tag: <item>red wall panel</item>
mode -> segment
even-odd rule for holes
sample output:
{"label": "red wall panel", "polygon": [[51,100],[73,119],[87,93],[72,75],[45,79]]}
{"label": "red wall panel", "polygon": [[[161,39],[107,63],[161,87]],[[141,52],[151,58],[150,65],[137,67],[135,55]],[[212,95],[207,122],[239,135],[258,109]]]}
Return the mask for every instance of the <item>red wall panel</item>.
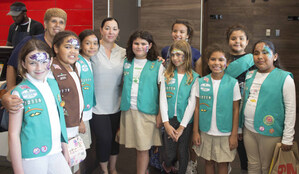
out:
{"label": "red wall panel", "polygon": [[[46,9],[56,7],[64,9],[67,12],[68,16],[66,29],[71,30],[79,34],[82,30],[87,29],[92,29],[93,23],[93,0],[18,0],[26,5],[28,11],[27,13],[29,17],[42,23],[43,25],[43,19]],[[9,11],[10,5],[17,0],[0,0],[0,14],[1,18],[0,31],[0,45],[5,45],[8,34],[9,27],[13,22],[11,16],[6,15]]]}

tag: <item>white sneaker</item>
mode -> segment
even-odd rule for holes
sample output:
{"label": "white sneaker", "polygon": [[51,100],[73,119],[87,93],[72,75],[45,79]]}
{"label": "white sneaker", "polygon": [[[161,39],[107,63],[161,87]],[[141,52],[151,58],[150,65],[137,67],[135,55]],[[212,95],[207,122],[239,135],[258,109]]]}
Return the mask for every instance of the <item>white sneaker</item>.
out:
{"label": "white sneaker", "polygon": [[187,170],[186,169],[186,174],[197,174],[197,161],[193,162],[191,159],[188,163]]}

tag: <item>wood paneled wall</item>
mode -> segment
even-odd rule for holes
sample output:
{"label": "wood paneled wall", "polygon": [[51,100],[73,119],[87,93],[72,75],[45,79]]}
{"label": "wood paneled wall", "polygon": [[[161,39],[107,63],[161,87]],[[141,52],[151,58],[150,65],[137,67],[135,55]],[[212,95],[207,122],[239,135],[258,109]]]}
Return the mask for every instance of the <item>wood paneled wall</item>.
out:
{"label": "wood paneled wall", "polygon": [[[94,31],[99,34],[97,35],[100,36],[100,28],[102,20],[106,18],[107,17],[107,13],[108,9],[107,8],[108,4],[108,0],[94,0]],[[112,13],[113,15],[113,0],[110,0],[110,17]]]}
{"label": "wood paneled wall", "polygon": [[160,52],[162,48],[172,43],[171,30],[172,23],[177,19],[182,19],[187,20],[193,25],[194,31],[194,35],[192,39],[192,46],[199,49],[199,39],[200,32],[199,34],[200,24],[200,0],[165,0],[161,1],[153,0],[142,0],[139,16],[139,29],[148,31],[152,33],[154,37],[156,43]]}

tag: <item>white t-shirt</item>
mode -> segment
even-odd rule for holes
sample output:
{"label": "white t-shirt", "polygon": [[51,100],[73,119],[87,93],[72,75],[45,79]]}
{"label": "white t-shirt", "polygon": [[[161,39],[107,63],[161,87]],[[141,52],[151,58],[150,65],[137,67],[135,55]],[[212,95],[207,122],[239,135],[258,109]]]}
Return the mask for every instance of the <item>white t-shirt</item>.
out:
{"label": "white t-shirt", "polygon": [[[44,81],[37,80],[27,73],[26,76],[29,81],[40,91],[47,107],[50,123],[52,139],[52,148],[48,155],[59,153],[62,151],[61,144],[61,129],[60,125],[59,114],[57,108],[57,107],[54,96],[49,85],[46,80]],[[12,95],[15,95],[20,96],[18,92],[17,91],[13,91]],[[37,130],[40,131],[44,131],[42,130]]]}
{"label": "white t-shirt", "polygon": [[[137,105],[137,99],[139,84],[139,80],[142,70],[145,65],[147,61],[147,59],[138,59],[134,58],[133,76],[133,79],[131,91],[131,95],[130,108],[134,110],[138,110]],[[161,63],[159,70],[157,85],[158,84],[160,83],[160,77],[162,76],[164,69],[163,65]]]}
{"label": "white t-shirt", "polygon": [[105,49],[103,45],[101,45],[99,50],[97,54],[91,58],[91,62],[93,70],[96,105],[93,107],[92,112],[99,115],[109,114],[113,114],[120,111],[120,103],[122,86],[123,66],[126,50],[122,48],[115,44],[115,46],[112,51],[109,59],[105,53]]}
{"label": "white t-shirt", "polygon": [[[83,116],[82,120],[85,121],[87,121],[91,119],[92,117],[92,109],[91,109],[87,111],[83,111]],[[76,62],[75,64],[80,78],[81,69],[81,67],[80,63]],[[91,62],[89,60],[85,59],[88,65],[91,70],[92,73],[92,71]]]}
{"label": "white t-shirt", "polygon": [[[219,88],[221,81],[222,80],[214,80],[212,77],[213,89],[213,103],[212,114],[211,125],[210,129],[207,133],[207,134],[215,136],[228,136],[231,134],[230,132],[226,133],[220,132],[218,128],[217,129],[216,117],[217,109],[216,111],[217,101],[217,97]],[[238,82],[237,81],[234,87],[233,100],[233,101],[237,101],[241,99],[241,96]],[[199,92],[199,84],[198,87],[196,91],[197,92],[196,97],[199,97],[200,93]],[[233,115],[232,116],[233,118]]]}
{"label": "white t-shirt", "polygon": [[[181,125],[184,127],[186,127],[191,119],[194,113],[195,108],[196,104],[196,99],[195,95],[198,83],[198,79],[197,78],[192,86],[190,95],[188,99],[188,104],[185,110],[183,118],[180,124]],[[165,79],[164,74],[161,79],[160,96],[160,107],[161,115],[163,123],[169,121],[168,109],[168,105],[167,101],[165,83]],[[176,96],[178,96],[179,88],[182,80],[184,76],[184,74],[178,74],[178,87]],[[178,97],[176,98],[175,107],[175,111],[174,116],[177,116],[176,110],[177,106],[177,101]]]}
{"label": "white t-shirt", "polygon": [[[292,77],[291,76],[287,76],[284,83],[283,90],[283,97],[285,108],[285,117],[283,134],[282,141],[283,144],[292,145],[293,137],[295,132],[294,128],[296,120],[296,91],[294,81]],[[244,124],[247,129],[251,131],[256,133],[255,129],[254,128],[254,117],[259,94],[260,88],[262,84],[269,74],[270,73],[261,73],[257,72],[254,80],[253,81],[247,101],[247,103],[244,110],[245,120]]]}

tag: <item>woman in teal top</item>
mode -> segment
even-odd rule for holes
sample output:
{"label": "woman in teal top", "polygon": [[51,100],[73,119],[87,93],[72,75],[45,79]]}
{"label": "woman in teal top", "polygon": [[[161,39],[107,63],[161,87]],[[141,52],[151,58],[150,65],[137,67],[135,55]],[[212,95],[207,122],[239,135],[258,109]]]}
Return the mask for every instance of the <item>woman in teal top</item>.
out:
{"label": "woman in teal top", "polygon": [[67,135],[63,109],[64,101],[63,103],[58,85],[55,79],[48,78],[52,61],[50,48],[43,42],[39,40],[32,39],[25,44],[20,53],[19,60],[19,71],[24,79],[13,91],[12,93],[20,97],[24,101],[22,109],[15,113],[10,112],[9,123],[9,146],[13,169],[15,173],[35,174],[48,174],[50,171],[54,173],[62,174],[66,173],[70,174],[71,172],[67,162],[69,158],[67,147]]}

